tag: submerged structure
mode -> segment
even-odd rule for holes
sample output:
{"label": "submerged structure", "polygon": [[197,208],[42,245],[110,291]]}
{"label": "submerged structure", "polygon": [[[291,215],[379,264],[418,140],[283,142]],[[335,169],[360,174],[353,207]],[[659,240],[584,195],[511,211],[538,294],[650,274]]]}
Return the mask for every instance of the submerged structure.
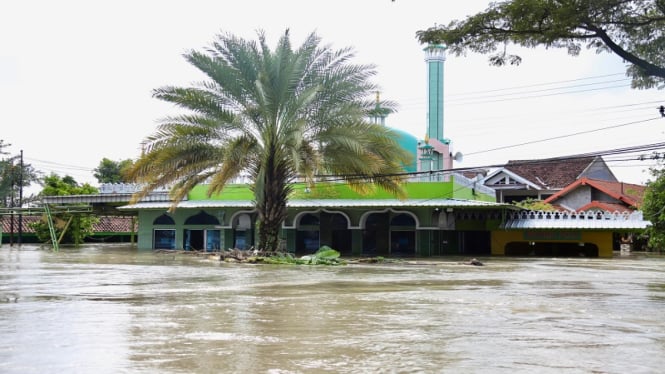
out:
{"label": "submerged structure", "polygon": [[[496,190],[485,185],[480,177],[470,179],[451,170],[453,161],[461,161],[461,153],[451,153],[451,141],[444,136],[443,66],[445,61],[445,46],[431,45],[425,48],[425,60],[428,73],[428,109],[425,137],[422,141],[404,131],[394,130],[401,146],[413,154],[418,163],[403,167],[414,176],[406,183],[407,199],[399,200],[381,190],[367,196],[360,196],[343,183],[321,183],[311,190],[304,185],[295,185],[287,205],[288,215],[281,229],[282,250],[300,255],[313,253],[325,244],[347,256],[394,256],[413,257],[455,255],[514,255],[611,257],[617,246],[616,233],[627,233],[645,229],[648,224],[639,211],[610,214],[598,212],[532,212],[523,210],[511,204],[496,202]],[[65,204],[69,202],[96,204],[130,215],[138,216],[138,248],[212,251],[231,248],[250,249],[255,246],[257,212],[254,206],[252,193],[248,184],[238,183],[226,187],[221,195],[207,197],[207,185],[198,186],[172,210],[173,204],[166,191],[157,191],[135,204],[128,204],[133,193],[141,188],[135,185],[104,185],[100,195],[46,197],[45,204]],[[380,106],[377,96],[377,107],[370,120],[384,125],[387,114]]]}

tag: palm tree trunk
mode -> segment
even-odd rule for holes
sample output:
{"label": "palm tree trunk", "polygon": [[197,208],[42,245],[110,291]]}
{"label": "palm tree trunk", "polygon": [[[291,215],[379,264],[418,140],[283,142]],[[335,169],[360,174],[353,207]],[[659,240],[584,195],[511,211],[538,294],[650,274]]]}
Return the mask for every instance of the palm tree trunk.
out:
{"label": "palm tree trunk", "polygon": [[261,251],[270,252],[276,252],[279,248],[279,236],[282,224],[284,220],[285,214],[279,213],[283,210],[278,202],[267,199],[264,209],[265,213],[261,215],[261,209],[259,209],[259,247]]}
{"label": "palm tree trunk", "polygon": [[285,165],[275,162],[275,157],[270,157],[267,163],[262,200],[257,201],[259,224],[258,235],[259,233],[258,244],[260,250],[268,252],[274,252],[278,250],[280,240],[279,236],[282,224],[287,216],[287,208],[286,206],[290,187],[286,181]]}

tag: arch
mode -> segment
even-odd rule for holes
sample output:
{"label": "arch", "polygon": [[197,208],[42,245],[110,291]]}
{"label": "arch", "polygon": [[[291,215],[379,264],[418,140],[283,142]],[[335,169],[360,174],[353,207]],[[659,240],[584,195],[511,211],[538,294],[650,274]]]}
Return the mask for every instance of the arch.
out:
{"label": "arch", "polygon": [[299,227],[302,226],[319,226],[320,224],[320,220],[318,216],[312,213],[306,213],[308,214],[301,215],[299,218],[297,226]]}
{"label": "arch", "polygon": [[346,228],[360,228],[360,226],[355,227],[351,225],[351,220],[347,213],[340,211],[335,210],[331,210],[319,208],[315,210],[308,210],[297,213],[293,219],[292,225],[288,225],[285,221],[282,227],[285,229],[295,229],[298,227],[298,223],[303,216],[309,214],[319,214],[323,212],[333,215],[339,215],[345,218],[347,224]]}
{"label": "arch", "polygon": [[339,230],[342,229],[348,229],[349,227],[349,220],[347,216],[337,212],[327,212],[329,215],[329,222],[325,223],[333,229]]}
{"label": "arch", "polygon": [[191,216],[186,219],[185,224],[186,225],[219,225],[219,220],[215,217],[201,210],[199,213]]}
{"label": "arch", "polygon": [[368,218],[373,214],[380,214],[390,212],[397,214],[406,214],[412,217],[415,222],[415,228],[420,228],[420,222],[417,216],[413,213],[409,211],[401,210],[396,210],[392,208],[386,208],[382,210],[371,210],[366,212],[360,217],[359,224],[359,228],[365,229],[366,227]]}
{"label": "arch", "polygon": [[153,220],[153,225],[175,225],[175,223],[174,219],[170,216],[164,213]]}
{"label": "arch", "polygon": [[402,227],[415,227],[416,223],[416,222],[413,216],[405,214],[406,213],[399,213],[392,217],[390,224],[391,227],[395,226]]}
{"label": "arch", "polygon": [[232,223],[232,227],[237,230],[248,230],[250,229],[252,225],[252,221],[251,216],[247,213],[240,213],[242,214],[235,215],[233,218]]}

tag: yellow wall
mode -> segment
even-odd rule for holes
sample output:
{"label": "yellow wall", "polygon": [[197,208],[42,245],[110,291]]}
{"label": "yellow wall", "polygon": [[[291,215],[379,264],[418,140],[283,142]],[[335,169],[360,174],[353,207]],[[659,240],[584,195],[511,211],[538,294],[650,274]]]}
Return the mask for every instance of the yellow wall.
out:
{"label": "yellow wall", "polygon": [[[612,257],[613,253],[613,236],[611,231],[581,231],[581,237],[579,241],[587,243],[594,243],[598,248],[598,257]],[[498,230],[491,232],[491,251],[492,255],[505,255],[505,246],[510,242],[523,242],[528,241],[524,238],[525,234],[525,230]],[[559,242],[578,242],[578,240],[562,240]],[[536,242],[540,242],[541,240],[529,240]],[[550,240],[543,240],[541,241],[552,241]]]}

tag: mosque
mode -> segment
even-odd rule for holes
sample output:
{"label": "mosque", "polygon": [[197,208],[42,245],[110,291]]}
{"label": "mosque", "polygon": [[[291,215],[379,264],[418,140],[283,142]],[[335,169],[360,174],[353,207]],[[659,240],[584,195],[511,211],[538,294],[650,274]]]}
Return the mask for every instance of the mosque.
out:
{"label": "mosque", "polygon": [[[402,257],[520,255],[534,254],[534,248],[545,249],[544,254],[567,256],[611,257],[613,253],[613,235],[618,231],[643,230],[649,222],[643,220],[640,213],[617,215],[531,212],[522,210],[511,204],[497,203],[495,190],[484,185],[475,178],[470,179],[454,171],[453,162],[462,162],[461,153],[452,154],[450,140],[444,137],[444,76],[445,46],[430,45],[424,48],[428,82],[427,119],[424,139],[419,139],[404,131],[393,129],[401,146],[411,152],[416,163],[404,167],[412,176],[405,186],[409,198],[400,200],[380,189],[370,195],[359,195],[342,183],[320,183],[312,190],[296,185],[287,205],[288,216],[283,224],[280,237],[283,249],[296,255],[311,254],[324,245],[337,250],[345,256],[381,256]],[[208,197],[206,185],[196,186],[172,213],[168,211],[172,204],[167,191],[155,191],[138,203],[128,204],[133,193],[139,191],[140,185],[101,185],[101,194],[94,196],[64,197],[47,197],[45,203],[60,204],[70,202],[114,205],[118,212],[138,217],[138,249],[170,249],[211,251],[230,248],[249,249],[255,246],[257,213],[253,203],[253,196],[248,184],[227,185],[221,195]],[[369,120],[385,125],[386,111],[381,109],[377,96],[377,107]]]}

